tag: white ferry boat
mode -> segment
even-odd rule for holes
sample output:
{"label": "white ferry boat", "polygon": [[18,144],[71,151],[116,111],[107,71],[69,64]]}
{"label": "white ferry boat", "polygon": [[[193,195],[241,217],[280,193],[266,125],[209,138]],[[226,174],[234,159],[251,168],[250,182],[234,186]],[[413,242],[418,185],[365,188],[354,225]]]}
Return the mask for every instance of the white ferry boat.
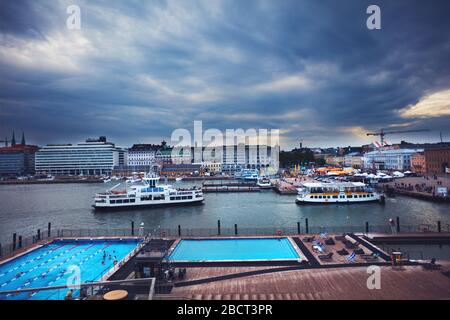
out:
{"label": "white ferry boat", "polygon": [[204,199],[202,191],[200,187],[196,187],[187,189],[177,189],[173,188],[169,185],[158,185],[159,179],[156,175],[146,175],[142,180],[142,184],[129,186],[126,190],[118,191],[113,190],[120,185],[120,183],[105,193],[99,193],[95,195],[95,202],[93,206],[96,210],[107,209],[142,207],[148,207],[169,205],[194,204],[202,203]]}
{"label": "white ferry boat", "polygon": [[261,189],[268,189],[272,188],[272,185],[270,179],[266,177],[261,177],[263,178],[258,179],[257,184],[260,188]]}
{"label": "white ferry boat", "polygon": [[378,193],[374,190],[370,188],[365,184],[360,182],[337,182],[335,183],[303,183],[299,189],[298,187],[298,195],[296,201],[297,204],[349,204],[354,203],[377,202],[384,203],[384,195]]}
{"label": "white ferry boat", "polygon": [[258,180],[259,178],[259,174],[258,170],[254,169],[244,169],[242,175],[242,179],[247,180]]}

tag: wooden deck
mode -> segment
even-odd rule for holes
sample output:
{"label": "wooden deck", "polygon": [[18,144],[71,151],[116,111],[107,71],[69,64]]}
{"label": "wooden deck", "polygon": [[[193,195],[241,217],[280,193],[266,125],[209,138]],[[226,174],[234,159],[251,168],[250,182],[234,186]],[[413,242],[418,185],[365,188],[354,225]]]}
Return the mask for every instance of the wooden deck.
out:
{"label": "wooden deck", "polygon": [[[345,248],[344,244],[340,241],[335,241],[335,245],[326,245],[326,250],[322,253],[313,250],[313,244],[310,242],[303,242],[304,244],[311,253],[321,265],[340,264],[352,264],[353,262],[348,262],[345,255],[340,255],[336,252]],[[330,252],[334,253],[331,259],[323,260],[319,259],[318,256],[329,253]],[[357,255],[353,263],[366,263],[367,261],[363,259],[358,255]],[[373,252],[361,245],[358,247],[364,251],[364,254],[372,254]],[[317,240],[322,242],[326,239],[321,239],[319,235],[315,235]],[[348,236],[345,236],[347,240],[354,242],[355,241]],[[346,249],[350,255],[354,251],[350,249]],[[380,262],[385,260],[379,259],[375,261]],[[334,235],[330,237],[334,239]],[[300,238],[303,239],[304,237]]]}
{"label": "wooden deck", "polygon": [[[306,300],[329,299],[334,300],[347,299],[450,299],[450,278],[442,273],[450,271],[450,261],[443,264],[442,270],[425,270],[420,266],[406,266],[396,270],[391,267],[381,267],[381,289],[368,290],[366,283],[369,275],[364,267],[335,268],[325,269],[313,269],[278,272],[233,279],[183,287],[176,287],[171,291],[173,296],[191,299],[208,299],[225,300],[230,299],[245,300],[250,299],[289,300],[308,299]],[[207,270],[196,270],[204,275]]]}

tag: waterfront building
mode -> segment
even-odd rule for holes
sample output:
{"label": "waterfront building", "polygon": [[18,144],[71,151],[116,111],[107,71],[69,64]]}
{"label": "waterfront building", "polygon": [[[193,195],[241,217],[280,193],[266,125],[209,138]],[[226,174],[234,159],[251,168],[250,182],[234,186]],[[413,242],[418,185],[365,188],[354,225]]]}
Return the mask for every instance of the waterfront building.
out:
{"label": "waterfront building", "polygon": [[344,166],[347,167],[351,167],[355,169],[361,169],[362,167],[362,155],[358,152],[351,152],[353,153],[346,154],[344,157]]}
{"label": "waterfront building", "polygon": [[105,136],[98,139],[89,139],[82,143],[74,144],[51,144],[46,146],[39,150],[36,154],[35,166],[36,172],[43,174],[60,175],[111,175],[113,167],[118,165],[119,161],[119,152],[113,143],[107,141]]}
{"label": "waterfront building", "polygon": [[128,150],[124,148],[118,147],[117,146],[118,156],[118,162],[119,166],[126,166],[128,163]]}
{"label": "waterfront building", "polygon": [[201,163],[201,169],[205,172],[211,173],[213,174],[217,174],[222,172],[222,163],[218,162],[205,162]]}
{"label": "waterfront building", "polygon": [[278,168],[278,164],[274,162],[278,160],[278,155],[274,155],[274,148],[266,145],[259,145],[240,144],[232,146],[222,146],[222,163],[221,168],[222,172],[231,173],[245,169],[250,169],[265,170],[270,167]]}
{"label": "waterfront building", "polygon": [[446,173],[450,173],[450,147],[444,147],[442,148],[437,148],[425,150],[425,158],[426,172],[429,174],[435,174],[437,175]]}
{"label": "waterfront building", "polygon": [[388,150],[382,150],[372,151],[364,154],[363,159],[364,169],[388,170],[393,170],[404,171],[411,170],[411,156],[419,152],[423,152],[423,149],[390,149]]}
{"label": "waterfront building", "polygon": [[22,135],[21,144],[16,144],[15,135],[13,131],[11,142],[11,146],[7,146],[7,140],[5,140],[5,147],[0,147],[0,176],[16,176],[30,174],[34,174],[34,170],[35,154],[39,148],[34,145],[27,145],[25,139],[24,132]]}
{"label": "waterfront building", "polygon": [[128,150],[128,157],[127,166],[147,166],[152,165],[156,163],[156,154],[161,147],[157,145],[151,144],[135,144],[130,148]]}
{"label": "waterfront building", "polygon": [[6,147],[0,148],[0,175],[5,176],[17,176],[21,175],[34,174],[34,170],[35,154],[39,148],[37,146],[31,145],[15,144],[17,145]]}
{"label": "waterfront building", "polygon": [[420,174],[425,174],[426,172],[426,161],[424,152],[418,152],[420,153],[413,154],[411,157],[411,170],[413,173]]}

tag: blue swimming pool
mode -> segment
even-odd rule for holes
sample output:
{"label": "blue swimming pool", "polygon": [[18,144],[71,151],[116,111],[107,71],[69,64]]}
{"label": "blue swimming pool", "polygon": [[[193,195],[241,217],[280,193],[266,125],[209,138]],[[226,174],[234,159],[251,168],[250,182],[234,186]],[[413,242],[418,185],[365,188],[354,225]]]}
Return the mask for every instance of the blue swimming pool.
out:
{"label": "blue swimming pool", "polygon": [[270,260],[296,260],[301,258],[290,242],[288,238],[243,238],[233,239],[210,239],[192,240],[194,239],[181,240],[177,245],[169,257],[169,261],[230,261],[234,260],[241,261]]}
{"label": "blue swimming pool", "polygon": [[[137,246],[139,240],[131,239],[116,240],[58,240],[34,250],[28,253],[0,265],[0,291],[24,289],[52,286],[66,285],[68,280],[76,278],[79,270],[80,283],[98,280],[109,270],[114,266],[114,261],[120,261]],[[0,300],[52,300],[63,299],[67,290],[48,290],[39,292],[0,295]],[[79,293],[75,291],[75,296]]]}

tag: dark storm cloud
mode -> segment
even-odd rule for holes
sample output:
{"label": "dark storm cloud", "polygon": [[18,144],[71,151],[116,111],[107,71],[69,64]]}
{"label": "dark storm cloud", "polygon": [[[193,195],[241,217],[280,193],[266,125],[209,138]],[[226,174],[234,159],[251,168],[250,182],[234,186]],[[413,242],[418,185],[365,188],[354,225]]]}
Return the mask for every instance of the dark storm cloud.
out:
{"label": "dark storm cloud", "polygon": [[[172,130],[179,127],[191,129],[195,120],[204,120],[204,128],[279,128],[283,134],[283,143],[288,148],[301,138],[309,145],[354,144],[371,141],[363,137],[365,131],[392,126],[415,128],[431,128],[433,139],[442,131],[449,135],[449,111],[438,116],[424,97],[450,89],[450,23],[447,16],[450,8],[448,1],[340,1],[150,1],[75,1],[81,7],[82,29],[76,32],[65,28],[66,9],[73,1],[9,1],[0,3],[0,136],[7,135],[13,128],[26,131],[28,136],[37,143],[76,141],[89,136],[106,135],[123,146],[139,141],[157,142],[161,137],[169,137]],[[381,7],[382,30],[371,31],[366,28],[366,6],[375,3]],[[422,109],[405,113],[404,109],[419,102]]]}

